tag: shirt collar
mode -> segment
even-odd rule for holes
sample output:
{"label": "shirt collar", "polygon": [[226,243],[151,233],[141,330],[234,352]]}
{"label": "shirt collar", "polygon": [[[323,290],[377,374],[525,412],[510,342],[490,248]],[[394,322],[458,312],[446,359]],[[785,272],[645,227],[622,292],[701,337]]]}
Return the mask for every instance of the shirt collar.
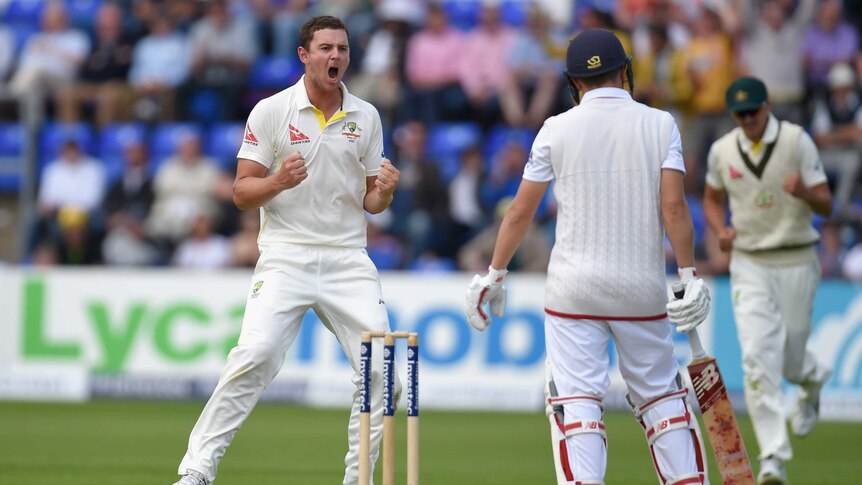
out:
{"label": "shirt collar", "polygon": [[[760,142],[766,144],[773,143],[777,138],[779,127],[779,122],[775,116],[770,113],[766,128],[763,136]],[[739,127],[737,136],[741,147],[747,152],[751,152],[754,142],[747,137],[741,127],[740,129]]]}
{"label": "shirt collar", "polygon": [[612,87],[599,87],[591,90],[585,93],[582,97],[581,103],[589,101],[595,98],[608,98],[631,99],[630,93],[624,89]]}
{"label": "shirt collar", "polygon": [[[305,75],[304,74],[295,85],[298,95],[296,102],[297,108],[301,110],[312,107],[314,105],[310,102],[304,82]],[[345,84],[341,81],[340,86],[343,98],[341,110],[345,112],[358,111],[359,108],[353,97],[348,91]]]}

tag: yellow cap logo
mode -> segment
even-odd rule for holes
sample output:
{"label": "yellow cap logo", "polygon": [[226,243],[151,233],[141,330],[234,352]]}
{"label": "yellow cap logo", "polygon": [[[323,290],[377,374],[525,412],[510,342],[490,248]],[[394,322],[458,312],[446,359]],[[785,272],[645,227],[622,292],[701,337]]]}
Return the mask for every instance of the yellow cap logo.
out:
{"label": "yellow cap logo", "polygon": [[743,102],[747,100],[748,98],[748,94],[746,91],[740,90],[735,93],[734,97],[736,102]]}
{"label": "yellow cap logo", "polygon": [[588,69],[595,69],[601,67],[601,60],[599,56],[594,56],[587,60],[587,65]]}

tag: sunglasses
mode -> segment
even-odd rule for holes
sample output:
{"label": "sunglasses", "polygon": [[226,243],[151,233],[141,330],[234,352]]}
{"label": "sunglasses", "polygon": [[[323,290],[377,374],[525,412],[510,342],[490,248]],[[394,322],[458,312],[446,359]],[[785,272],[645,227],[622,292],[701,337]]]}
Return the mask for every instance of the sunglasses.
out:
{"label": "sunglasses", "polygon": [[755,108],[757,109],[743,110],[734,112],[734,116],[738,118],[742,119],[755,116],[761,111],[761,108]]}

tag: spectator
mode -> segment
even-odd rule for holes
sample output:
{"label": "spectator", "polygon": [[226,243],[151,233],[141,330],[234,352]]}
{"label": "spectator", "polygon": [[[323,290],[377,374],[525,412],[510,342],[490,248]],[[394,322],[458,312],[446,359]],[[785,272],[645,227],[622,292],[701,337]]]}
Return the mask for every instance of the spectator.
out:
{"label": "spectator", "polygon": [[58,158],[47,165],[42,174],[38,196],[39,236],[49,235],[44,231],[49,231],[60,210],[66,207],[73,207],[85,214],[86,220],[91,219],[99,209],[105,193],[106,177],[102,163],[83,153],[78,142],[72,138],[63,144]]}
{"label": "spectator", "polygon": [[395,270],[401,268],[404,260],[404,249],[400,241],[396,238],[388,234],[384,231],[382,222],[380,218],[370,217],[367,226],[367,242],[366,249],[368,256],[373,262],[378,271]]}
{"label": "spectator", "polygon": [[177,266],[186,268],[209,269],[223,268],[231,265],[232,261],[231,243],[226,237],[214,232],[213,220],[211,215],[202,211],[194,216],[189,233],[180,243],[174,255],[173,264]]}
{"label": "spectator", "polygon": [[859,49],[859,38],[858,33],[854,27],[843,19],[842,7],[837,0],[822,0],[818,8],[815,23],[807,27],[802,41],[805,69],[809,90],[815,94],[821,93],[829,89],[828,82],[828,74],[832,66],[838,63],[852,64],[856,59]]}
{"label": "spectator", "polygon": [[64,265],[93,265],[102,263],[101,256],[97,239],[89,227],[88,213],[76,207],[66,206],[59,211],[57,217],[59,229],[59,236],[57,244],[58,263]]}
{"label": "spectator", "polygon": [[[705,165],[706,153],[710,143],[732,128],[733,123],[725,111],[725,92],[732,80],[734,75],[732,40],[728,34],[722,30],[721,18],[716,10],[704,6],[693,24],[693,36],[687,47],[682,51],[680,60],[673,74],[673,85],[679,94],[681,100],[685,100],[686,118],[683,127],[683,150],[687,172],[686,183],[702,184],[703,176],[699,175]],[[685,188],[688,193],[697,194],[702,193],[702,185],[689,185]]]}
{"label": "spectator", "polygon": [[451,53],[459,51],[462,47],[463,36],[459,31],[449,26],[448,18],[443,7],[436,3],[430,3],[424,27],[409,38],[406,49],[405,69],[406,73],[405,100],[403,104],[405,119],[418,119],[429,125],[437,121],[463,116],[467,101],[459,82],[459,65],[452,60]]}
{"label": "spectator", "polygon": [[405,0],[383,0],[376,9],[381,23],[379,27],[371,36],[366,46],[360,69],[350,80],[349,84],[352,92],[378,106],[384,119],[384,124],[393,122],[396,108],[400,100],[404,66],[404,59],[407,41],[411,30],[411,22],[419,16],[413,10],[413,4]]}
{"label": "spectator", "polygon": [[188,105],[196,93],[202,90],[208,90],[217,94],[220,100],[217,119],[239,119],[243,90],[247,82],[250,68],[257,55],[257,43],[250,24],[238,18],[229,17],[226,0],[211,0],[206,7],[206,16],[196,22],[192,25],[190,37],[191,61],[191,70],[190,77],[180,92],[182,98],[186,103],[186,114],[188,118],[195,119],[192,107]]}
{"label": "spectator", "polygon": [[634,98],[638,101],[660,109],[669,110],[679,107],[680,100],[676,91],[671,85],[673,71],[676,63],[680,62],[681,56],[669,41],[667,25],[655,22],[648,27],[648,34],[644,51],[634,57],[633,66],[635,83]]}
{"label": "spectator", "polygon": [[564,68],[562,63],[552,58],[545,48],[545,36],[550,24],[544,12],[538,6],[531,6],[528,12],[525,27],[517,33],[508,58],[510,74],[501,91],[501,106],[506,122],[511,126],[519,127],[523,126],[538,129],[548,116],[557,97],[562,72]]}
{"label": "spectator", "polygon": [[13,94],[38,106],[48,96],[54,96],[59,88],[74,80],[89,49],[90,43],[86,33],[70,28],[64,2],[53,1],[47,4],[41,15],[41,31],[28,39],[21,54],[17,68],[10,82],[10,88]]}
{"label": "spectator", "polygon": [[805,95],[804,69],[802,56],[803,48],[803,34],[813,15],[816,0],[801,0],[792,12],[790,2],[779,0],[767,0],[761,3],[760,11],[756,9],[757,2],[746,0],[738,0],[740,16],[743,20],[743,33],[741,71],[763,80],[772,98],[772,110],[777,118],[800,124],[803,120],[803,102]]}
{"label": "spectator", "polygon": [[[495,224],[484,229],[459,249],[458,258],[459,270],[471,272],[485,272],[490,265],[499,228],[508,207],[512,200],[511,196],[500,200],[495,209]],[[530,272],[546,272],[550,258],[551,246],[538,225],[532,223],[508,267],[510,271],[514,270]]]}
{"label": "spectator", "polygon": [[459,246],[481,229],[486,222],[486,217],[479,199],[479,193],[484,181],[484,161],[480,148],[475,146],[465,149],[460,155],[460,166],[459,170],[448,186],[448,194],[450,202],[450,218],[454,222],[455,238]]}
{"label": "spectator", "polygon": [[862,158],[862,102],[853,70],[848,64],[839,63],[833,66],[828,75],[829,93],[816,103],[812,125],[813,137],[819,148],[824,167],[830,173],[838,172],[835,194],[840,213],[844,215],[850,215],[850,202],[857,184]]}
{"label": "spectator", "polygon": [[75,122],[81,120],[81,104],[94,106],[96,125],[104,126],[110,123],[128,119],[129,115],[126,111],[130,89],[126,81],[131,64],[134,45],[132,39],[123,30],[124,21],[122,9],[116,3],[105,3],[99,9],[95,23],[95,40],[89,53],[82,64],[77,83],[70,83],[60,89],[58,104],[58,118],[65,122]]}
{"label": "spectator", "polygon": [[857,241],[848,251],[844,256],[842,264],[842,273],[843,277],[855,283],[862,283],[862,238],[859,237],[859,230],[857,226],[856,231],[857,235],[856,240]]}
{"label": "spectator", "polygon": [[[514,197],[520,184],[528,156],[526,148],[520,143],[516,141],[508,141],[492,161],[491,174],[480,189],[480,200],[489,213],[493,211],[500,201],[507,197]],[[538,212],[540,219],[543,212],[541,207]]]}
{"label": "spectator", "polygon": [[134,90],[136,101],[134,107],[134,115],[139,119],[150,121],[160,120],[166,121],[175,119],[175,91],[188,77],[190,62],[189,46],[185,35],[177,31],[168,16],[159,13],[150,22],[150,33],[139,41],[134,50],[132,63],[129,75],[129,82]]}
{"label": "spectator", "polygon": [[213,160],[202,155],[199,137],[188,134],[179,144],[177,153],[164,162],[156,174],[154,186],[155,196],[153,206],[146,223],[148,233],[161,243],[170,248],[186,235],[193,222],[201,214],[218,217],[218,200],[216,194],[216,188],[224,176],[217,167]]}
{"label": "spectator", "polygon": [[446,191],[446,185],[442,178],[438,164],[426,155],[427,131],[425,125],[418,121],[410,121],[395,130],[394,139],[397,153],[394,159],[398,161],[401,172],[401,177],[393,201],[389,209],[394,217],[393,228],[404,229],[399,235],[407,239],[410,253],[406,255],[408,260],[412,260],[428,250],[444,255],[454,256],[455,249],[449,233],[451,226],[449,215],[449,202]]}
{"label": "spectator", "polygon": [[121,178],[112,185],[105,199],[106,227],[106,235],[102,245],[102,255],[106,264],[115,265],[153,265],[163,261],[163,257],[158,248],[147,236],[144,225],[154,199],[153,185],[148,168],[148,152],[146,147],[140,140],[129,144],[124,150],[126,166]]}
{"label": "spectator", "polygon": [[458,53],[460,60],[459,69],[461,86],[466,94],[475,119],[485,128],[489,128],[500,116],[499,96],[511,74],[507,59],[511,51],[515,38],[515,32],[501,22],[499,6],[489,3],[483,3],[479,24],[468,33]]}
{"label": "spectator", "polygon": [[277,11],[272,19],[272,40],[273,44],[272,49],[274,54],[282,57],[286,57],[295,55],[295,47],[299,42],[299,31],[302,24],[316,14],[315,5],[317,3],[310,0],[285,0],[277,7]]}

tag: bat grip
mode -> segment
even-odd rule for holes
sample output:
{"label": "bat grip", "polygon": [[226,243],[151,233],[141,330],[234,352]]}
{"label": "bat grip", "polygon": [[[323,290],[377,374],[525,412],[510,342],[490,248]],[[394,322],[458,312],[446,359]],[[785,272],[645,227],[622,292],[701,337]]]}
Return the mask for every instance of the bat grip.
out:
{"label": "bat grip", "polygon": [[[695,360],[703,358],[707,356],[696,329],[692,328],[688,333],[688,338],[692,353],[692,358]],[[685,294],[685,286],[681,281],[677,281],[672,284],[672,289],[674,296],[678,299],[682,299]]]}

